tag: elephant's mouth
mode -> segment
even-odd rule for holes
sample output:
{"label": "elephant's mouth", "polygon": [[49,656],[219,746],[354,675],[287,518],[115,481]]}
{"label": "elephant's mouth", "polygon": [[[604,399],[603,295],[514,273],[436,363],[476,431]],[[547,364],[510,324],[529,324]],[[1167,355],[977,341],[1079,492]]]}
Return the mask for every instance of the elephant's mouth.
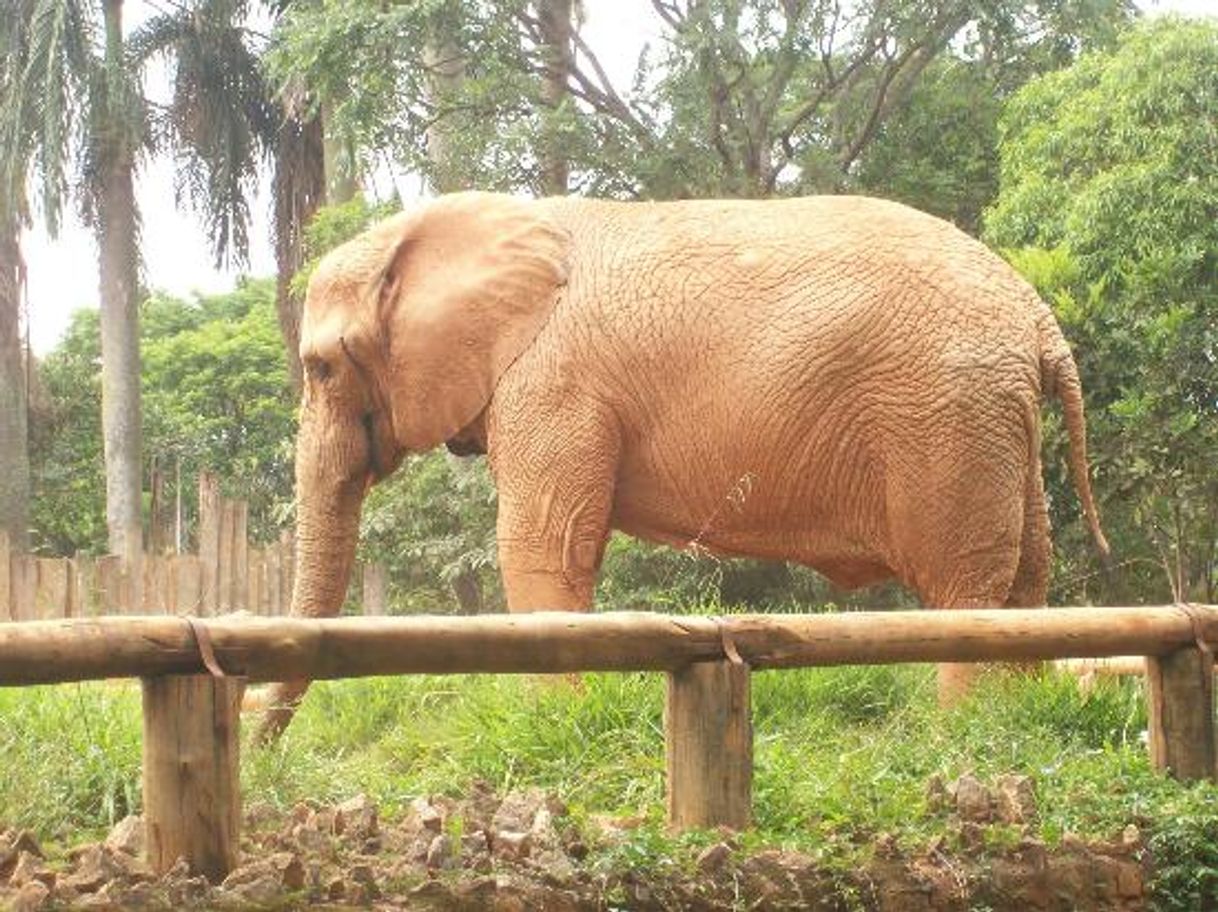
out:
{"label": "elephant's mouth", "polygon": [[445,442],[446,447],[450,453],[460,457],[469,457],[481,455],[485,455],[486,450],[482,442],[476,439],[458,434]]}

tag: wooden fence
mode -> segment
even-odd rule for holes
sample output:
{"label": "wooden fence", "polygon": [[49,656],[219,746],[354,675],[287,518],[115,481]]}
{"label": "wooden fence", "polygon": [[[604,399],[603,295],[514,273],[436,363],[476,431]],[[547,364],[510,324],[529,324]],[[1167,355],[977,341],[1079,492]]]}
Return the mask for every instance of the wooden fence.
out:
{"label": "wooden fence", "polygon": [[[1212,644],[1218,639],[1218,607],[1170,606],[1150,608],[1087,608],[698,617],[627,613],[542,613],[511,616],[307,619],[229,618],[198,620],[165,617],[73,619],[0,625],[0,686],[138,676],[144,680],[144,810],[149,863],[162,872],[183,856],[196,871],[219,880],[238,862],[240,811],[238,766],[240,697],[247,681],[422,673],[545,673],[599,670],[667,672],[668,682],[665,715],[668,818],[673,827],[746,827],[751,819],[752,739],[749,680],[752,670],[847,664],[1017,661],[1138,654],[1146,656],[1150,754],[1153,766],[1184,779],[1215,779],[1215,741]],[[204,674],[207,661],[221,673]]]}
{"label": "wooden fence", "polygon": [[[190,554],[145,553],[135,567],[115,556],[60,558],[39,557],[12,551],[6,534],[0,531],[0,622],[131,614],[159,614],[213,616],[242,611],[256,615],[281,616],[289,614],[294,564],[294,543],[291,531],[285,531],[275,543],[255,544],[248,539],[248,503],[221,496],[217,478],[203,473],[199,478],[198,553]],[[385,571],[378,563],[357,566],[356,579],[361,581],[363,613],[382,616],[386,609]],[[168,540],[168,536],[151,536],[155,540]]]}

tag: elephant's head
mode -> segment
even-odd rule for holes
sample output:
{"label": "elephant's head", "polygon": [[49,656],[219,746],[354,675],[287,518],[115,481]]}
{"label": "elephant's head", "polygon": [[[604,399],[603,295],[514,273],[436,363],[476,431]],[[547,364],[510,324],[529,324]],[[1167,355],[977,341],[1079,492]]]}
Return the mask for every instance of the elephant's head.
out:
{"label": "elephant's head", "polygon": [[304,311],[300,352],[305,375],[297,453],[297,569],[293,600],[294,614],[331,615],[339,611],[347,586],[357,539],[360,504],[369,486],[394,471],[405,453],[425,451],[451,439],[468,447],[468,428],[487,407],[498,380],[536,336],[556,304],[568,270],[569,237],[526,201],[488,194],[467,193],[444,197],[419,209],[390,218],[325,256],[310,280]]}

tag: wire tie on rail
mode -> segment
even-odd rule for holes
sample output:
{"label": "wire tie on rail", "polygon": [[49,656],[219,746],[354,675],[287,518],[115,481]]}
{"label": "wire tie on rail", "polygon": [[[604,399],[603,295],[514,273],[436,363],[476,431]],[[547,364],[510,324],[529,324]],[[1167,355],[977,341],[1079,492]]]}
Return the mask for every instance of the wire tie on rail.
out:
{"label": "wire tie on rail", "polygon": [[193,618],[184,618],[191,631],[205,668],[214,678],[223,678],[227,677],[219,663],[214,651],[209,631],[205,624]]}
{"label": "wire tie on rail", "polygon": [[1214,657],[1213,652],[1203,635],[1202,624],[1203,620],[1202,613],[1198,606],[1190,603],[1180,603],[1178,606],[1190,621],[1196,647],[1201,655],[1201,685],[1203,694],[1211,694],[1214,684]]}
{"label": "wire tie on rail", "polygon": [[733,665],[740,666],[746,664],[743,660],[730,633],[729,623],[723,619],[718,619],[717,624],[720,633],[721,645],[724,653],[729,662]]}

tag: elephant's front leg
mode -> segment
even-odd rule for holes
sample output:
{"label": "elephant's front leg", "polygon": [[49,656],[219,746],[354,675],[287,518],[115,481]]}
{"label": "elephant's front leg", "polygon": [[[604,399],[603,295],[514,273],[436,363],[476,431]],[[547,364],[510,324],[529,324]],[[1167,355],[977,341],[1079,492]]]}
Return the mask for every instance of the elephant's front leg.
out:
{"label": "elephant's front leg", "polygon": [[510,612],[548,610],[589,610],[609,530],[617,463],[618,446],[607,427],[596,422],[595,415],[583,410],[575,421],[567,422],[552,417],[539,432],[492,442],[492,455],[499,494],[497,531],[500,565]]}

